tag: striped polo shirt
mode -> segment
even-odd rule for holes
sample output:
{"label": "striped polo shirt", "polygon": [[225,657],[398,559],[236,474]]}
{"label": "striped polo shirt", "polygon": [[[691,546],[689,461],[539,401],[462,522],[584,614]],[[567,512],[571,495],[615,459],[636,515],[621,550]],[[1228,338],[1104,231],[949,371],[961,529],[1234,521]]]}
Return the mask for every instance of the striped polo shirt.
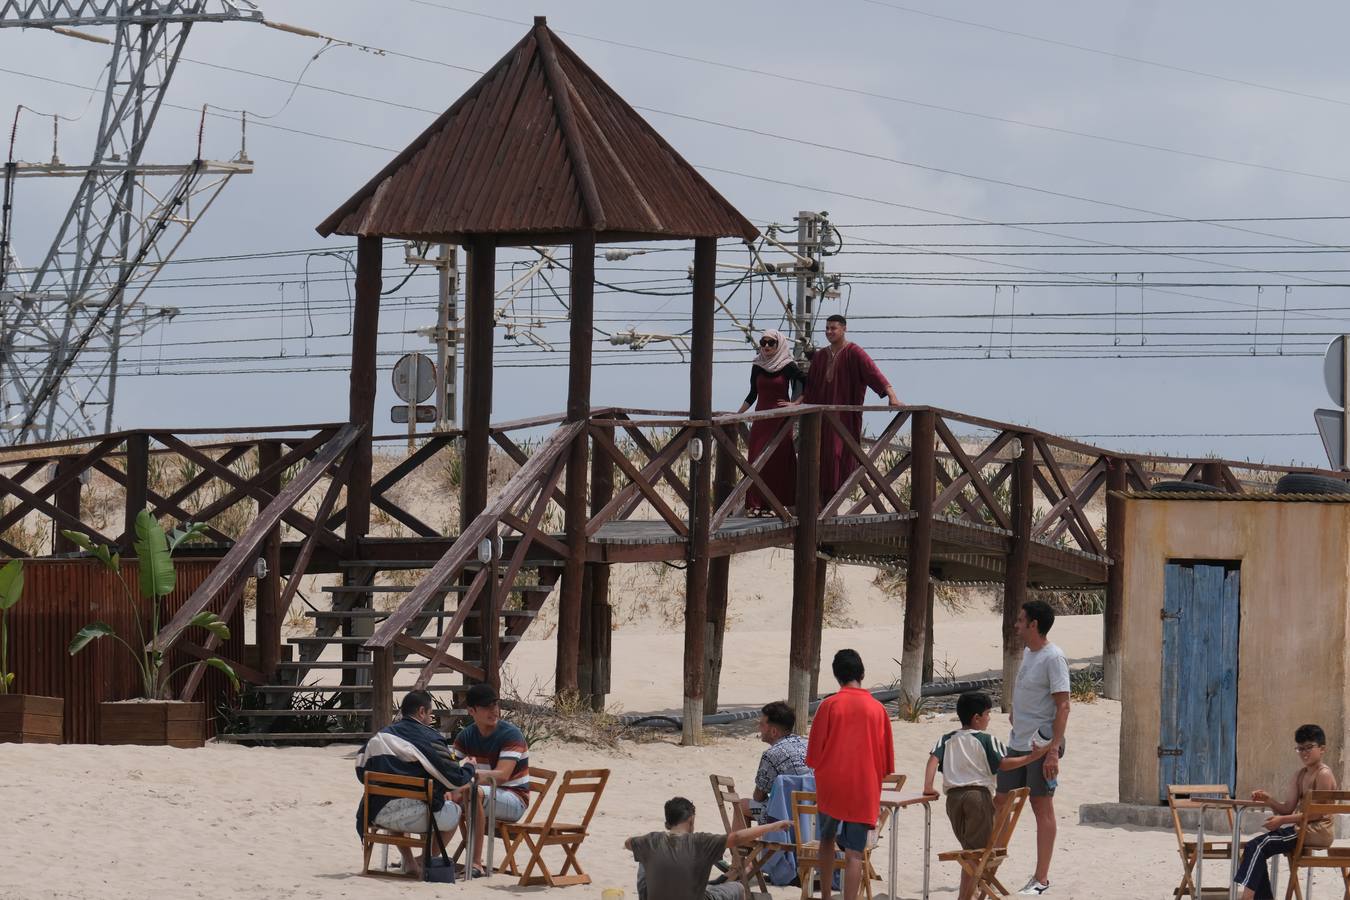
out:
{"label": "striped polo shirt", "polygon": [[460,731],[453,743],[454,750],[461,754],[474,758],[476,762],[495,768],[502,759],[514,760],[514,767],[509,778],[499,786],[513,792],[529,805],[529,772],[527,743],[521,730],[505,720],[499,720],[491,734],[485,736],[480,733],[476,725],[472,723]]}

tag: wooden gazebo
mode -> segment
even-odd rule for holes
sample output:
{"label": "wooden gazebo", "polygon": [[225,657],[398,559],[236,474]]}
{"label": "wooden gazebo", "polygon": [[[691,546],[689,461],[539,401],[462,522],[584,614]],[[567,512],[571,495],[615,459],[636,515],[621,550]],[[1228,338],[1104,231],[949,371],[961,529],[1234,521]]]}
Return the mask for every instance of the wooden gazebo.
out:
{"label": "wooden gazebo", "polygon": [[[596,243],[693,239],[694,256],[689,415],[692,420],[710,420],[717,238],[755,239],[759,232],[539,18],[521,40],[415,140],[316,229],[322,236],[345,235],[358,238],[355,317],[350,392],[350,423],[365,427],[355,456],[348,497],[347,539],[354,542],[369,533],[371,444],[376,386],[376,354],[381,284],[381,242],[385,238],[464,245],[469,256],[464,360],[473,388],[465,401],[461,531],[486,507],[492,399],[495,248],[534,244],[571,245],[570,355],[567,421],[584,422],[590,414],[595,247]],[[586,579],[587,443],[583,432],[570,446],[565,485],[567,558],[561,586],[556,690],[576,691],[584,585],[608,593],[605,576]],[[701,714],[704,610],[707,589],[712,453],[692,461],[690,550],[687,577],[685,700],[687,719]],[[704,424],[700,447],[711,448],[709,428]]]}

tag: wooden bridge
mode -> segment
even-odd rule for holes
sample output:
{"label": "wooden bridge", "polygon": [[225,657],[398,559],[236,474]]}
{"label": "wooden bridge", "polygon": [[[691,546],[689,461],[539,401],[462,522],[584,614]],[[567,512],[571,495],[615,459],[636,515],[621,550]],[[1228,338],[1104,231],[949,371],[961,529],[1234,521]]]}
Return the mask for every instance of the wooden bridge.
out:
{"label": "wooden bridge", "polygon": [[[15,557],[31,552],[9,541],[7,529],[39,519],[130,551],[134,513],[144,507],[166,522],[206,521],[208,540],[182,549],[220,562],[154,642],[204,658],[219,648],[186,630],[192,615],[209,609],[229,618],[251,581],[257,588],[256,652],[231,662],[264,702],[240,713],[261,733],[308,715],[341,716],[347,737],[363,736],[389,718],[397,691],[420,686],[453,693],[476,681],[499,682],[501,668],[551,593],[560,589],[559,685],[601,703],[608,690],[611,566],[657,560],[708,566],[704,593],[688,599],[686,702],[698,712],[716,709],[730,559],[734,554],[772,547],[794,548],[792,633],[787,674],[818,671],[825,560],[844,559],[906,570],[903,675],[916,680],[929,619],[931,582],[1003,584],[1005,616],[1014,616],[1029,588],[1105,587],[1108,694],[1115,690],[1120,607],[1114,572],[1124,549],[1114,545],[1116,505],[1107,491],[1147,490],[1160,481],[1194,481],[1232,492],[1265,489],[1285,469],[1231,461],[1122,454],[1027,428],[928,407],[864,408],[881,426],[872,440],[845,442],[853,473],[832,497],[819,496],[814,458],[825,428],[841,431],[840,407],[802,406],[773,412],[691,419],[681,413],[605,408],[576,423],[559,416],[501,423],[488,431],[494,448],[515,469],[457,534],[434,527],[395,499],[401,484],[429,470],[442,470],[465,437],[463,432],[435,434],[369,485],[369,502],[383,523],[377,534],[350,529],[354,461],[362,427],[342,424],[205,435],[186,431],[131,431],[23,448],[0,460],[0,488],[10,500],[0,518],[0,549]],[[312,633],[283,640],[281,627],[306,575],[341,574],[327,604],[309,604]],[[789,509],[775,496],[761,473],[779,441],[797,441],[799,504]],[[573,545],[565,528],[567,471],[577,447],[589,488],[581,540]],[[120,532],[91,525],[90,476],[98,474],[119,491]],[[780,423],[777,435],[756,460],[745,456],[749,424],[766,418]],[[753,484],[775,513],[758,519],[743,515],[744,496]],[[296,693],[322,693],[332,702],[310,712],[290,708]],[[697,470],[710,469],[711,495],[700,503]],[[715,445],[700,453],[692,443],[705,428]],[[276,733],[274,739],[332,738],[334,734]],[[580,591],[568,595],[565,573],[580,571]],[[75,550],[59,535],[50,550],[58,555]],[[194,676],[182,692],[192,697],[201,679]]]}

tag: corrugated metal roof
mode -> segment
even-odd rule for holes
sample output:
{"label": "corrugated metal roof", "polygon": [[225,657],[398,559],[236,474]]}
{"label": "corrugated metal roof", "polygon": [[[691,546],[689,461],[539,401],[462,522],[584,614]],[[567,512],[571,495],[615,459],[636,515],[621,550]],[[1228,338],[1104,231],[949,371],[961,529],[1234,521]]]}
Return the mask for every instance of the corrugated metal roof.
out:
{"label": "corrugated metal roof", "polygon": [[582,60],[552,33],[541,16],[532,29],[441,116],[373,179],[317,227],[318,233],[461,242],[466,235],[530,235],[595,230],[599,239],[739,237],[752,241],[759,232]]}

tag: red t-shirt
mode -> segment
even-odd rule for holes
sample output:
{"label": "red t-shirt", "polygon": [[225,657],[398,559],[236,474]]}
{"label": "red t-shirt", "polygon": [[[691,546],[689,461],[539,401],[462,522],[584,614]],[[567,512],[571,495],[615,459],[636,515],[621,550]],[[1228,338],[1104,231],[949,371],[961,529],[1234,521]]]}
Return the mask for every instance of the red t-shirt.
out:
{"label": "red t-shirt", "polygon": [[824,813],[841,821],[875,826],[878,818],[882,778],[894,771],[894,752],[891,726],[884,707],[864,689],[845,687],[820,705],[811,724],[806,762],[815,772],[818,807]]}

